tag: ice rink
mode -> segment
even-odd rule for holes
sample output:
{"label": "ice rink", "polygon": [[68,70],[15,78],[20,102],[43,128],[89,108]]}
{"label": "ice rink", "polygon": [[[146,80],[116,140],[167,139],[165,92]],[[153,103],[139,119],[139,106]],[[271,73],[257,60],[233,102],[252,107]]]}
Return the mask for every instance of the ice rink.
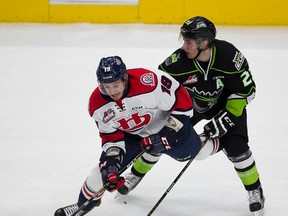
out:
{"label": "ice rink", "polygon": [[[150,25],[138,24],[116,25],[71,24],[67,25],[32,24],[0,24],[0,187],[0,216],[52,216],[56,209],[76,202],[80,188],[89,172],[97,163],[101,151],[97,128],[87,112],[88,97],[97,85],[95,71],[101,58],[112,55],[118,55],[122,57],[128,68],[140,67],[154,68],[181,45],[178,41],[179,25]],[[230,27],[218,26],[217,38],[232,42],[247,58],[257,86],[256,98],[248,105],[248,118],[251,148],[260,174],[266,198],[266,216],[284,216],[288,214],[288,168],[288,144],[286,135],[288,127],[287,107],[288,77],[288,27]],[[157,209],[153,215],[159,216],[249,216],[247,195],[233,167],[224,154],[221,152],[203,161],[194,161]],[[164,155],[136,189],[127,196],[114,200],[114,193],[106,193],[101,206],[86,215],[97,216],[123,216],[127,215],[146,216],[180,171],[185,164],[175,161]],[[197,132],[202,132],[203,123],[196,126]]]}

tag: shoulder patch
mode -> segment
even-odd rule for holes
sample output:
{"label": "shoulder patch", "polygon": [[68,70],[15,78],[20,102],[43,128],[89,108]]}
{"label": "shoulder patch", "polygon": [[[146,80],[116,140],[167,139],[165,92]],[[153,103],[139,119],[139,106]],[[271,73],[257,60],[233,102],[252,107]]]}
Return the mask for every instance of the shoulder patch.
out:
{"label": "shoulder patch", "polygon": [[151,86],[155,86],[155,82],[153,73],[146,73],[142,75],[140,79],[142,84]]}
{"label": "shoulder patch", "polygon": [[241,68],[245,60],[245,59],[244,55],[240,52],[236,51],[233,61],[235,64],[235,68],[239,71]]}
{"label": "shoulder patch", "polygon": [[167,58],[166,57],[165,64],[167,66],[176,62],[180,59],[180,53],[175,53],[173,54]]}

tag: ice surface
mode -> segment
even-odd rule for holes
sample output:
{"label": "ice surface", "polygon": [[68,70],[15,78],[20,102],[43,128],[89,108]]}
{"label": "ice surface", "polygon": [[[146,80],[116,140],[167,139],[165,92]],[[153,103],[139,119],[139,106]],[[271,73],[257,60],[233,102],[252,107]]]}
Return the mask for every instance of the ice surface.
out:
{"label": "ice surface", "polygon": [[[57,208],[76,202],[80,188],[87,175],[97,163],[101,150],[96,126],[87,111],[88,98],[96,86],[95,70],[101,57],[120,54],[128,68],[138,67],[155,68],[169,55],[180,46],[178,39],[179,25],[151,25],[137,24],[115,25],[71,24],[64,25],[31,24],[0,24],[0,186],[0,215],[7,216],[52,216]],[[287,85],[288,27],[220,27],[218,29],[218,38],[232,42],[241,50],[248,60],[257,86],[256,99],[248,106],[250,143],[260,174],[266,198],[266,216],[282,216],[287,215],[288,186],[287,157],[288,144],[286,140],[287,120]],[[177,215],[182,216],[249,216],[247,195],[231,164],[222,152],[204,161],[194,161],[153,214],[159,216]],[[185,164],[163,156],[159,162],[132,193],[115,201],[114,194],[106,193],[101,206],[88,215],[134,215],[139,216],[147,214],[165,191]],[[202,125],[195,127],[200,133]]]}

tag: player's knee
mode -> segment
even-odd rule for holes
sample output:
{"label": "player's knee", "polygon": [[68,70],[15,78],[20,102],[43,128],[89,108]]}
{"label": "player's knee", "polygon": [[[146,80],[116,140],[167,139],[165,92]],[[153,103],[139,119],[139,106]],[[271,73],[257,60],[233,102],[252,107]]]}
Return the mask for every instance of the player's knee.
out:
{"label": "player's knee", "polygon": [[91,171],[89,176],[87,177],[86,182],[87,187],[92,191],[95,192],[100,189],[103,185],[101,174],[99,167],[100,166],[95,166],[97,167],[94,167]]}

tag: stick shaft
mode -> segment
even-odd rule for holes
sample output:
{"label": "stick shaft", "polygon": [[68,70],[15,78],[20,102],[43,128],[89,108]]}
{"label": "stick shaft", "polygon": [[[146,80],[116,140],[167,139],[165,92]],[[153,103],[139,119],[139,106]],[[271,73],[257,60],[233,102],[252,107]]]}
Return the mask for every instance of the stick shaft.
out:
{"label": "stick shaft", "polygon": [[[167,195],[169,193],[176,183],[180,178],[192,162],[193,162],[194,158],[190,159],[182,169],[181,171],[170,185],[168,188],[161,197],[150,211],[147,216],[151,216],[156,209],[160,204],[162,201]],[[208,136],[201,144],[201,149],[204,146],[209,139],[210,137]]]}
{"label": "stick shaft", "polygon": [[[80,208],[76,210],[78,211],[76,211],[70,216],[75,216],[88,205],[100,194],[104,192],[106,188],[109,184],[110,183],[105,183],[107,184],[104,184],[102,188],[101,188],[89,199],[79,207]],[[122,174],[142,155],[145,151],[141,151],[139,154],[128,163],[127,164],[127,165],[120,170],[118,175],[120,176]]]}

